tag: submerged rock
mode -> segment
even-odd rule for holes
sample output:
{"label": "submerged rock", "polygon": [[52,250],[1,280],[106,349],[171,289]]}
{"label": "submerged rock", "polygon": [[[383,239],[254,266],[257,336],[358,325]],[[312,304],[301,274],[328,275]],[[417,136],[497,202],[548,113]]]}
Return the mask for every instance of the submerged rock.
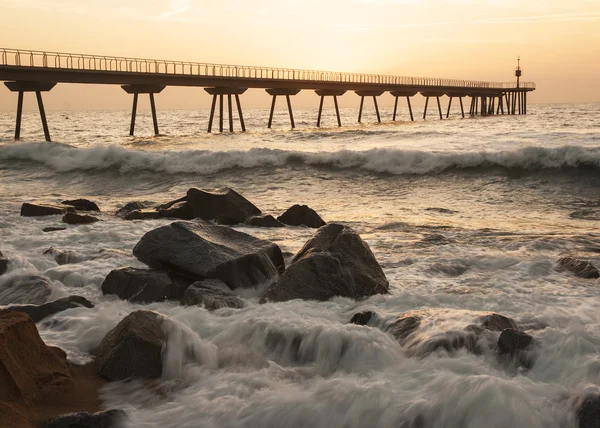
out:
{"label": "submerged rock", "polygon": [[580,278],[591,279],[600,277],[600,273],[594,265],[587,261],[580,260],[576,258],[570,257],[565,257],[558,260],[557,270],[562,272],[566,270],[572,273],[576,276]]}
{"label": "submerged rock", "polygon": [[125,220],[150,220],[159,219],[161,216],[159,212],[153,209],[142,209],[138,210],[132,210],[121,217]]}
{"label": "submerged rock", "polygon": [[7,271],[8,267],[8,259],[3,256],[2,252],[0,252],[0,275],[2,275]]}
{"label": "submerged rock", "polygon": [[7,308],[12,311],[25,313],[29,315],[35,323],[36,323],[47,317],[71,308],[80,307],[93,308],[94,304],[89,301],[85,298],[80,296],[70,296],[65,298],[64,298],[40,305],[19,305],[11,306]]}
{"label": "submerged rock", "polygon": [[466,265],[461,263],[436,263],[427,270],[432,273],[441,273],[448,276],[452,277],[456,277],[460,276],[466,272],[470,267]]}
{"label": "submerged rock", "polygon": [[64,250],[58,249],[54,247],[49,248],[42,253],[51,257],[60,265],[70,264],[77,263],[88,260],[90,256],[86,256],[71,250]]}
{"label": "submerged rock", "polygon": [[595,393],[593,394],[588,394],[583,400],[577,411],[577,422],[579,428],[597,428],[600,424],[600,394]]}
{"label": "submerged rock", "polygon": [[276,219],[272,215],[268,215],[260,215],[249,217],[245,222],[245,224],[253,226],[262,227],[285,227],[285,225]]}
{"label": "submerged rock", "polygon": [[160,314],[150,311],[140,310],[130,314],[105,336],[101,343],[97,359],[99,365],[98,372],[99,376],[110,381],[115,381],[136,378],[156,379],[162,377],[162,350],[166,340],[162,327],[164,319]]}
{"label": "submerged rock", "polygon": [[35,304],[37,305],[45,303],[51,293],[50,283],[48,279],[44,277],[35,275],[15,276],[6,275],[9,277],[0,282],[0,305],[19,304]]}
{"label": "submerged rock", "polygon": [[132,202],[127,203],[116,211],[115,215],[122,218],[126,216],[129,213],[136,210],[141,210],[147,208],[147,205],[144,203],[136,201]]}
{"label": "submerged rock", "polygon": [[353,315],[350,321],[350,323],[363,326],[367,325],[372,318],[377,315],[374,312],[370,311],[364,311],[366,312],[357,313]]}
{"label": "submerged rock", "polygon": [[134,248],[133,253],[138,259],[152,268],[174,272],[182,276],[198,279],[211,278],[220,279],[233,289],[240,287],[254,287],[276,277],[284,268],[284,261],[280,248],[275,244],[223,226],[219,226],[206,222],[186,222],[180,221],[153,230],[145,234]]}
{"label": "submerged rock", "polygon": [[180,279],[175,280],[170,275],[165,272],[127,267],[112,270],[104,281],[101,288],[104,295],[113,294],[118,296],[119,298],[129,300],[133,302],[158,302],[171,299],[180,299],[191,281]]}
{"label": "submerged rock", "polygon": [[120,428],[126,418],[126,414],[121,410],[110,410],[91,414],[87,412],[75,413],[62,415],[47,421],[43,424],[41,428]]}
{"label": "submerged rock", "polygon": [[526,333],[513,329],[505,329],[500,335],[497,345],[497,351],[499,356],[503,359],[510,359],[516,362],[520,365],[526,368],[532,368],[534,361],[534,356],[530,349],[534,343],[533,337]]}
{"label": "submerged rock", "polygon": [[66,229],[65,227],[47,227],[43,229],[42,228],[42,232],[46,233],[50,232],[59,231],[67,230]]}
{"label": "submerged rock", "polygon": [[23,203],[21,209],[20,215],[25,217],[42,216],[59,215],[63,215],[68,212],[75,212],[75,208],[70,206],[50,204],[40,203]]}
{"label": "submerged rock", "polygon": [[187,200],[193,211],[194,218],[200,218],[206,220],[213,220],[220,224],[229,225],[233,225],[243,223],[248,218],[252,216],[260,215],[261,211],[248,200],[230,188],[224,188],[211,191],[206,191],[194,188],[190,188],[187,193]]}
{"label": "submerged rock", "polygon": [[276,283],[267,290],[263,297],[272,301],[285,301],[298,298],[303,299],[323,301],[335,296],[341,296],[354,298],[387,293],[389,284],[381,268],[368,246],[355,231],[348,227],[338,224],[330,224],[319,229],[294,258],[291,265],[283,274]]}
{"label": "submerged rock", "polygon": [[87,215],[83,215],[75,213],[66,213],[62,218],[63,222],[71,225],[86,224],[91,224],[100,221],[99,219],[93,216]]}
{"label": "submerged rock", "polygon": [[402,343],[413,333],[418,329],[421,324],[422,319],[418,316],[400,316],[395,320],[390,323],[386,326],[385,330],[391,334],[401,343]]}
{"label": "submerged rock", "polygon": [[201,281],[195,282],[186,289],[181,300],[181,304],[188,306],[204,306],[209,310],[216,310],[224,307],[239,308],[243,308],[244,304],[243,300],[235,295],[225,283],[217,279],[208,279]]}
{"label": "submerged rock", "polygon": [[491,313],[479,317],[480,326],[483,328],[488,330],[501,332],[506,329],[519,330],[517,325],[515,321],[503,315],[495,313]]}
{"label": "submerged rock", "polygon": [[296,204],[288,209],[287,211],[277,218],[277,220],[284,224],[294,226],[305,226],[313,228],[319,228],[326,225],[325,221],[311,208],[306,205],[300,205]]}
{"label": "submerged rock", "polygon": [[70,206],[74,207],[77,211],[100,211],[100,210],[96,203],[93,202],[86,199],[77,199],[73,200],[66,200],[61,202],[61,204]]}
{"label": "submerged rock", "polygon": [[175,218],[183,220],[191,220],[195,218],[191,205],[186,201],[180,201],[171,205],[167,204],[167,207],[158,209],[159,217]]}

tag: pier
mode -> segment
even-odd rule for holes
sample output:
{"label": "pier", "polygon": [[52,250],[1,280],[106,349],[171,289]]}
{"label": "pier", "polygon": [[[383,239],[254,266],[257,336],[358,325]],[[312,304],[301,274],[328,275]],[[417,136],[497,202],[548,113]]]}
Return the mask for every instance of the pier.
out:
{"label": "pier", "polygon": [[119,85],[129,94],[133,95],[130,135],[134,135],[138,95],[149,94],[155,135],[159,135],[155,96],[169,86],[198,87],[213,96],[207,131],[212,133],[216,106],[218,101],[219,132],[224,132],[224,97],[227,96],[229,132],[234,132],[234,99],[241,131],[246,132],[240,97],[249,89],[263,89],[273,97],[267,127],[272,126],[274,108],[278,96],[286,96],[291,128],[295,128],[291,98],[303,90],[315,91],[320,97],[316,126],[320,127],[325,98],[333,99],[338,127],[342,125],[337,98],[352,91],[361,99],[357,123],[361,123],[365,97],[372,98],[378,123],[381,119],[377,98],[389,92],[395,99],[392,121],[396,121],[399,98],[406,99],[412,122],[414,118],[411,98],[419,94],[426,98],[423,117],[426,121],[431,98],[435,99],[439,120],[444,120],[441,98],[446,97],[448,101],[445,117],[449,119],[453,99],[459,99],[461,117],[466,118],[463,99],[468,97],[470,101],[468,116],[527,115],[527,94],[537,88],[533,82],[519,82],[522,75],[520,64],[515,71],[516,82],[497,82],[320,71],[234,65],[212,64],[178,61],[117,57],[0,48],[0,79],[10,91],[18,93],[15,139],[19,141],[24,92],[35,92],[46,141],[51,141],[41,93],[50,91],[59,83]]}

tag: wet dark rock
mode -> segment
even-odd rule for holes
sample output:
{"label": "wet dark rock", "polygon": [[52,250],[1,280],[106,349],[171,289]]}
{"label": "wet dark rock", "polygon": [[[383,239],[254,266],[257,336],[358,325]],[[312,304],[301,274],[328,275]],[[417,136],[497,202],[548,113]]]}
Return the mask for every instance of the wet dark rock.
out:
{"label": "wet dark rock", "polygon": [[497,345],[497,352],[502,359],[510,359],[516,362],[520,365],[526,368],[532,368],[534,361],[534,356],[532,350],[532,345],[535,343],[533,337],[526,333],[512,329],[505,329],[500,335]]}
{"label": "wet dark rock", "polygon": [[152,220],[161,218],[160,213],[154,209],[142,209],[138,210],[133,210],[122,216],[123,220]]}
{"label": "wet dark rock", "polygon": [[515,321],[503,315],[495,313],[490,313],[492,314],[487,314],[480,317],[479,320],[481,327],[488,330],[501,332],[507,329],[519,330],[519,329]]}
{"label": "wet dark rock", "polygon": [[580,278],[591,279],[600,277],[600,274],[598,270],[594,265],[587,261],[580,260],[572,257],[565,257],[558,260],[557,270],[562,272],[563,271],[568,271],[572,273],[576,276]]}
{"label": "wet dark rock", "polygon": [[3,256],[2,252],[0,252],[0,275],[2,275],[7,271],[8,267],[8,259]]}
{"label": "wet dark rock", "polygon": [[267,299],[273,301],[285,301],[298,298],[303,299],[323,301],[335,296],[341,296],[354,298],[387,293],[389,284],[381,268],[368,246],[355,231],[348,227],[338,224],[330,224],[319,229],[307,242],[294,258],[291,265],[283,274],[276,283],[269,288],[263,296]]}
{"label": "wet dark rock", "polygon": [[586,395],[577,411],[577,422],[579,428],[597,428],[600,424],[600,394],[596,393]]}
{"label": "wet dark rock", "polygon": [[47,227],[43,229],[42,228],[42,232],[46,233],[50,232],[66,230],[66,228],[62,227]]}
{"label": "wet dark rock", "polygon": [[387,325],[385,330],[394,336],[399,342],[403,342],[412,334],[418,329],[422,321],[421,317],[417,316],[401,316]]}
{"label": "wet dark rock", "polygon": [[326,225],[325,221],[312,209],[306,205],[295,205],[291,207],[284,213],[277,218],[277,220],[284,224],[292,226],[305,226],[313,228],[318,228]]}
{"label": "wet dark rock", "polygon": [[49,248],[42,253],[51,257],[60,265],[70,264],[77,263],[88,260],[89,257],[76,252],[71,250],[64,250],[58,249],[54,247]]}
{"label": "wet dark rock", "polygon": [[124,205],[123,207],[119,208],[116,212],[116,216],[123,218],[124,217],[129,213],[136,210],[141,210],[147,208],[147,206],[145,203],[134,201],[135,202],[130,202]]}
{"label": "wet dark rock", "polygon": [[206,220],[213,220],[220,224],[229,225],[233,225],[243,223],[247,218],[261,214],[260,210],[248,200],[230,188],[224,188],[211,191],[206,191],[194,188],[190,188],[187,193],[187,199],[193,211],[194,218],[200,218]]}
{"label": "wet dark rock", "polygon": [[126,414],[121,410],[111,410],[92,414],[87,412],[75,413],[62,415],[47,421],[43,424],[41,428],[120,428],[126,418]]}
{"label": "wet dark rock", "polygon": [[167,272],[127,267],[112,270],[106,278],[101,287],[103,294],[112,294],[116,295],[120,298],[135,302],[141,302],[145,303],[156,302],[172,299],[181,299],[185,290],[189,285],[191,281],[178,278],[173,278]]}
{"label": "wet dark rock", "polygon": [[93,308],[95,305],[83,297],[79,296],[71,296],[40,305],[16,305],[8,307],[8,309],[17,312],[27,313],[36,323],[49,316],[63,311],[72,308],[80,307]]}
{"label": "wet dark rock", "polygon": [[68,212],[75,212],[75,208],[70,206],[50,204],[40,203],[23,203],[20,215],[25,217],[42,216],[59,215],[63,215]]}
{"label": "wet dark rock", "polygon": [[239,308],[243,308],[244,304],[243,300],[235,295],[225,283],[217,279],[208,279],[201,281],[195,282],[186,289],[181,300],[181,305],[192,306],[204,306],[209,310],[216,310],[224,307]]}
{"label": "wet dark rock", "polygon": [[171,271],[179,275],[197,279],[211,278],[220,279],[233,289],[240,287],[254,287],[276,277],[284,268],[284,261],[279,247],[275,244],[226,227],[202,221],[194,222],[179,221],[153,230],[145,234],[134,248],[132,253],[141,261],[154,269]]}
{"label": "wet dark rock", "polygon": [[261,215],[249,217],[245,222],[245,224],[253,226],[262,227],[285,227],[285,225],[271,215],[265,214],[267,215]]}
{"label": "wet dark rock", "polygon": [[140,310],[130,314],[105,336],[101,343],[97,358],[99,366],[97,374],[101,377],[110,381],[115,381],[135,378],[156,379],[162,376],[162,349],[166,340],[162,327],[164,319],[160,314],[150,311]]}
{"label": "wet dark rock", "polygon": [[459,263],[436,263],[429,268],[429,272],[434,273],[441,273],[451,277],[456,277],[460,276],[466,272],[470,268],[467,265]]}
{"label": "wet dark rock", "polygon": [[76,210],[81,211],[100,211],[100,210],[96,203],[93,202],[86,199],[77,199],[73,200],[65,200],[60,203],[64,205],[73,206]]}
{"label": "wet dark rock", "polygon": [[100,221],[99,219],[93,216],[87,215],[83,215],[75,213],[66,213],[62,218],[62,222],[72,225],[87,224],[91,224]]}
{"label": "wet dark rock", "polygon": [[45,303],[51,292],[50,283],[48,279],[44,277],[35,275],[13,276],[7,275],[7,278],[0,281],[0,305],[19,304],[32,304],[39,305]]}
{"label": "wet dark rock", "polygon": [[366,312],[357,313],[353,315],[350,321],[350,323],[364,326],[368,324],[371,319],[376,315],[374,312],[370,311],[364,311]]}
{"label": "wet dark rock", "polygon": [[160,208],[158,212],[160,217],[173,218],[184,220],[191,220],[195,218],[191,205],[186,201],[181,201],[183,202],[178,202],[165,208]]}

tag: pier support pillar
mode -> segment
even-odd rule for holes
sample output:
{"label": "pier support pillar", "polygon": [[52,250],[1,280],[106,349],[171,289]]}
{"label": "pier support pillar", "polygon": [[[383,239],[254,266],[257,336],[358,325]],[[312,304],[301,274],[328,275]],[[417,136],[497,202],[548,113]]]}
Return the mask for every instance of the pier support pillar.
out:
{"label": "pier support pillar", "polygon": [[270,89],[266,89],[267,93],[272,96],[272,102],[271,107],[268,124],[268,128],[271,128],[276,100],[277,96],[285,96],[286,98],[291,127],[293,129],[295,129],[295,125],[291,103],[290,97],[299,93],[301,89],[289,89],[274,88]]}
{"label": "pier support pillar", "polygon": [[154,94],[159,93],[165,88],[165,86],[159,85],[143,85],[134,84],[130,85],[121,85],[122,89],[129,94],[134,94],[130,129],[130,136],[134,135],[138,98],[138,94],[149,94],[152,116],[155,135],[158,137],[159,133]]}
{"label": "pier support pillar", "polygon": [[384,91],[359,90],[354,92],[361,97],[360,107],[359,110],[358,123],[361,123],[363,107],[364,103],[364,96],[372,96],[376,113],[378,123],[381,123],[381,119],[380,115],[377,101],[377,97],[382,95]]}
{"label": "pier support pillar", "polygon": [[345,94],[346,90],[329,90],[323,89],[325,90],[316,90],[315,92],[320,98],[320,103],[317,122],[317,127],[320,127],[322,114],[323,103],[326,96],[331,96],[333,97],[336,114],[337,119],[338,127],[341,127],[341,121],[337,99],[337,96],[341,96]]}
{"label": "pier support pillar", "polygon": [[242,132],[246,132],[246,129],[239,96],[245,92],[247,88],[215,87],[210,88],[203,88],[207,93],[213,96],[207,132],[211,134],[213,125],[217,100],[217,96],[219,99],[219,132],[223,133],[224,131],[223,121],[224,109],[224,95],[227,95],[229,127],[229,132],[234,132],[233,119],[233,96],[235,100]]}
{"label": "pier support pillar", "polygon": [[18,92],[17,110],[15,132],[15,141],[21,140],[20,139],[24,93],[27,92],[35,92],[45,138],[46,142],[51,142],[51,140],[41,93],[50,91],[56,84],[55,82],[44,82],[22,81],[13,81],[11,82],[5,82],[5,86],[12,92]]}
{"label": "pier support pillar", "polygon": [[452,102],[454,98],[458,98],[459,99],[462,117],[463,119],[465,116],[464,110],[463,99],[461,99],[469,94],[462,92],[450,91],[452,92],[447,92],[446,94],[449,98],[448,108],[447,109],[446,118],[450,118],[449,117],[451,110]]}
{"label": "pier support pillar", "polygon": [[411,121],[414,121],[414,117],[411,104],[411,97],[419,93],[415,91],[390,91],[391,95],[395,97],[395,104],[393,116],[393,121],[395,121],[397,116],[397,112],[398,100],[399,97],[406,97],[408,107]]}
{"label": "pier support pillar", "polygon": [[440,97],[444,95],[446,93],[438,92],[426,92],[424,91],[420,94],[425,97],[426,97],[426,101],[423,118],[425,120],[426,118],[429,101],[430,96],[431,97],[435,97],[437,101],[439,116],[440,120],[443,120],[443,115],[441,107],[440,98]]}

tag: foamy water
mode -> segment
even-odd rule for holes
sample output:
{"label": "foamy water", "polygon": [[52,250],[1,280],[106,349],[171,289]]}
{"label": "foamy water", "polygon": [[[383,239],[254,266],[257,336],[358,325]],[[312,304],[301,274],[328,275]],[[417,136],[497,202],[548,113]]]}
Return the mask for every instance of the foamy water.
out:
{"label": "foamy water", "polygon": [[[13,114],[0,114],[0,250],[12,260],[8,273],[0,281],[23,273],[43,275],[51,279],[52,299],[77,293],[93,301],[97,307],[69,309],[37,324],[46,343],[64,348],[74,363],[86,363],[106,333],[130,312],[141,308],[154,310],[168,317],[163,379],[155,386],[136,381],[110,384],[102,393],[105,408],[125,408],[131,427],[509,427],[575,427],[574,412],[581,395],[600,386],[600,280],[578,278],[554,268],[559,257],[571,254],[600,266],[600,118],[597,105],[531,106],[529,116],[353,126],[315,130],[313,110],[296,113],[299,131],[265,129],[265,111],[247,111],[249,134],[205,135],[205,112],[178,111],[158,113],[165,136],[128,138],[128,112],[51,112],[48,117],[55,143],[41,143],[31,138],[41,133],[34,112],[24,117],[24,143],[11,142]],[[245,291],[246,308],[209,311],[170,303],[135,305],[101,293],[100,284],[112,269],[122,266],[144,267],[130,253],[143,234],[170,221],[125,222],[111,214],[118,207],[131,200],[162,202],[182,196],[189,187],[210,188],[225,185],[234,188],[266,212],[277,215],[295,203],[309,204],[327,221],[348,223],[368,242],[390,281],[392,293],[358,302],[339,297],[322,303],[303,301],[258,305],[258,292]],[[489,311],[511,316],[538,342],[538,356],[531,370],[515,369],[500,363],[492,350],[478,356],[463,350],[416,357],[380,328],[401,313],[416,312],[424,319],[413,340],[424,342],[449,330],[461,330]],[[43,227],[62,225],[59,217],[20,218],[20,203],[32,200],[57,201],[84,196],[99,203],[102,222],[47,234],[40,233]],[[237,227],[241,231],[278,243],[289,261],[314,231],[302,228],[264,229]],[[51,246],[91,256],[100,249],[118,250],[109,257],[60,266],[42,252]],[[365,310],[377,311],[378,317],[369,327],[347,324],[353,314]],[[454,277],[439,271],[439,265],[464,266],[464,274]],[[144,114],[137,128],[141,135],[151,129]],[[355,111],[345,110],[345,124],[355,120]],[[285,123],[284,112],[280,112],[275,123]]]}

